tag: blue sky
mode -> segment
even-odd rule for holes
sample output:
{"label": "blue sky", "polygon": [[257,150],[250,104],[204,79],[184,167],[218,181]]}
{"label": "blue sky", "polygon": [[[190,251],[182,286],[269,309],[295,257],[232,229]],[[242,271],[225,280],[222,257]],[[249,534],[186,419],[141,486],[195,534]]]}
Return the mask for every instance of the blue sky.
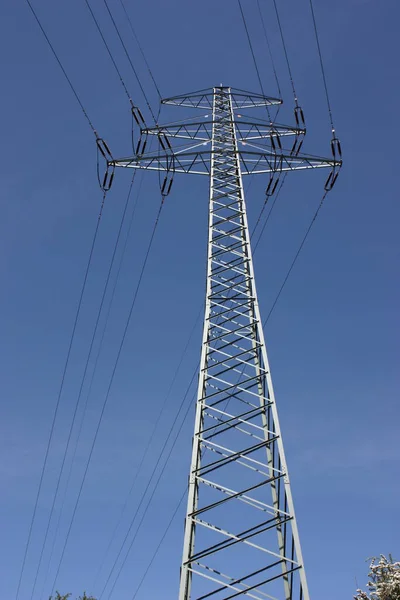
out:
{"label": "blue sky", "polygon": [[[396,164],[399,84],[397,74],[399,5],[393,0],[380,3],[369,0],[314,0],[335,121],[346,161],[335,189],[330,194],[267,327],[266,335],[312,599],[351,598],[356,586],[366,581],[366,558],[383,552],[399,557],[399,523],[395,513],[400,491],[398,428],[399,417],[398,338],[398,176]],[[24,1],[0,4],[0,49],[3,90],[0,100],[2,123],[1,165],[0,276],[2,281],[0,355],[0,529],[0,598],[14,598],[22,557],[75,311],[101,198],[96,179],[94,138]],[[99,594],[143,489],[199,359],[201,324],[197,323],[152,447],[100,580],[95,577],[123,503],[201,306],[204,289],[208,181],[184,176],[177,178],[165,206],[139,294],[57,585],[60,590]],[[168,96],[221,83],[259,92],[236,1],[154,2],[127,4],[162,94]],[[44,0],[34,5],[95,125],[117,156],[130,153],[130,120],[127,100],[83,2],[75,0],[60,5]],[[47,550],[34,599],[48,596],[70,515],[159,202],[157,176],[145,173],[84,425],[47,582],[45,577],[52,539]],[[21,590],[21,599],[30,598],[39,550],[103,286],[129,184],[129,173],[119,172],[106,204],[72,354]],[[254,259],[262,315],[266,315],[321,196],[325,174],[307,172],[289,175]],[[330,131],[308,1],[286,1],[281,14],[298,95],[307,117],[306,153],[329,155]],[[193,409],[189,413],[147,515],[111,598],[131,598],[185,487],[189,465]],[[182,504],[137,598],[177,598],[184,511]],[[254,0],[243,0],[265,90],[275,96],[277,92]],[[271,1],[262,0],[285,103],[281,120],[291,122],[292,96]],[[136,102],[146,108],[101,2],[92,2]],[[158,99],[116,0],[111,4],[153,104]],[[253,181],[247,197],[250,224],[254,223],[263,201],[264,179]]]}

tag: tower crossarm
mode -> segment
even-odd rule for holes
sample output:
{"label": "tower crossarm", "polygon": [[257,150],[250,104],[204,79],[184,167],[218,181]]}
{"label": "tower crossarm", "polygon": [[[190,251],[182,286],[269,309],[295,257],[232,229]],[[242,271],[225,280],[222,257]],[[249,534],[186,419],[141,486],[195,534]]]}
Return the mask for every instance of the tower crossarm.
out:
{"label": "tower crossarm", "polygon": [[[148,153],[107,161],[110,167],[132,168],[153,170],[168,171],[172,155],[174,157],[175,167],[175,173],[189,173],[205,175],[210,175],[211,163],[214,156],[221,154],[221,150],[209,148],[203,150],[203,144],[208,142],[202,142],[164,153]],[[278,154],[271,151],[264,151],[256,148],[252,149],[242,144],[241,148],[234,149],[239,158],[243,175],[254,174],[262,174],[291,171],[322,168],[338,169],[341,165],[341,161],[333,158],[325,158],[302,154],[295,156],[288,154]]]}
{"label": "tower crossarm", "polygon": [[[212,136],[212,130],[214,123],[212,120],[201,120],[193,122],[173,123],[141,130],[143,135],[151,135],[156,136],[163,135],[169,138],[182,139],[211,142]],[[242,119],[236,123],[237,136],[240,141],[264,140],[271,140],[271,137],[277,138],[279,137],[298,136],[305,135],[306,131],[304,128],[299,128],[291,126],[257,122],[250,120]]]}
{"label": "tower crossarm", "polygon": [[282,104],[282,99],[261,95],[263,94],[250,93],[240,89],[234,88],[208,88],[194,92],[163,99],[162,104],[188,107],[193,108],[208,109],[213,110],[214,93],[215,89],[229,89],[231,94],[233,110],[240,110],[268,106],[278,105]]}

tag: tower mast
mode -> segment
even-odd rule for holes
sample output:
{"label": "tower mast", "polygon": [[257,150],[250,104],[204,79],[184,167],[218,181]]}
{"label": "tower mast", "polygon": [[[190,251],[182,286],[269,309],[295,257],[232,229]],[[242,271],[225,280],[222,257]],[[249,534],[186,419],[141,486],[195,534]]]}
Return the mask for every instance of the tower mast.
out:
{"label": "tower mast", "polygon": [[[268,174],[267,195],[274,192],[281,172],[328,167],[330,172],[324,189],[329,190],[335,182],[341,163],[333,146],[331,159],[300,154],[300,149],[305,130],[299,122],[294,128],[244,116],[242,110],[280,104],[281,100],[221,86],[167,99],[162,103],[212,111],[212,116],[150,128],[142,126],[135,156],[114,160],[107,147],[99,148],[106,160],[107,169],[104,181],[111,181],[116,167],[164,171],[165,177],[160,191],[165,196],[170,190],[174,173],[208,174],[210,180],[206,300],[200,367],[180,580],[179,600],[229,600],[243,596],[257,600],[309,600],[307,584],[292,496],[257,296],[242,177],[251,174]],[[145,153],[148,135],[158,136],[161,149],[152,153]],[[290,150],[284,150],[282,144],[288,135],[295,138]]]}
{"label": "tower mast", "polygon": [[[209,214],[206,300],[204,326],[185,529],[179,600],[208,597],[229,598],[244,595],[260,599],[267,589],[267,584],[282,579],[285,600],[294,599],[295,580],[298,576],[300,587],[298,597],[308,600],[307,586],[291,493],[257,297],[231,93],[228,88],[216,88],[214,92]],[[230,568],[239,552],[242,566],[239,572]],[[195,585],[193,579],[199,577],[206,581]],[[278,539],[272,540],[272,531]]]}

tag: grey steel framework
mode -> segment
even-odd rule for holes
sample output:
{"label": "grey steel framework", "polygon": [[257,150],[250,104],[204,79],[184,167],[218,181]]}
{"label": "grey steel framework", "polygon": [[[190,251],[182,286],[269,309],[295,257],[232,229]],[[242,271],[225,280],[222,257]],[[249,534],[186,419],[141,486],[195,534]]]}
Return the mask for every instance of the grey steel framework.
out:
{"label": "grey steel framework", "polygon": [[[308,600],[309,596],[298,531],[257,297],[241,173],[269,173],[268,193],[273,192],[281,171],[326,167],[331,169],[327,184],[328,188],[336,178],[341,162],[335,158],[325,159],[299,154],[305,130],[303,126],[288,127],[245,116],[243,112],[250,108],[277,105],[280,100],[225,87],[218,87],[165,100],[169,104],[211,110],[212,114],[202,119],[143,129],[135,156],[116,160],[109,157],[108,168],[111,172],[116,166],[164,170],[163,193],[169,192],[174,172],[210,173],[210,185],[206,303],[192,455],[189,479],[188,500],[180,581],[179,600],[226,600],[243,596],[257,600]],[[150,154],[145,153],[147,135],[158,135],[161,150]],[[289,151],[283,150],[281,142],[291,135],[292,141]],[[183,140],[183,145],[173,147],[170,138]]]}

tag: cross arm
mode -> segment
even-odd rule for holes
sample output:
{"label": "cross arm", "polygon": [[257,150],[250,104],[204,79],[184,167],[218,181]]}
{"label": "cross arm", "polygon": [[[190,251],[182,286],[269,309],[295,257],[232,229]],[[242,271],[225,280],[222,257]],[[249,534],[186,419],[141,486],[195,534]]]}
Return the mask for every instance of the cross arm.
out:
{"label": "cross arm", "polygon": [[[186,151],[171,153],[150,153],[123,158],[113,159],[107,162],[110,167],[131,168],[164,171],[170,171],[172,159],[174,164],[174,172],[200,174],[210,174],[210,161],[212,153],[211,149],[201,150],[193,148]],[[240,150],[238,153],[240,157],[242,171],[243,175],[254,174],[261,174],[322,168],[339,169],[343,161],[333,158],[327,158],[301,154],[294,156],[287,154],[279,154],[246,150]]]}

